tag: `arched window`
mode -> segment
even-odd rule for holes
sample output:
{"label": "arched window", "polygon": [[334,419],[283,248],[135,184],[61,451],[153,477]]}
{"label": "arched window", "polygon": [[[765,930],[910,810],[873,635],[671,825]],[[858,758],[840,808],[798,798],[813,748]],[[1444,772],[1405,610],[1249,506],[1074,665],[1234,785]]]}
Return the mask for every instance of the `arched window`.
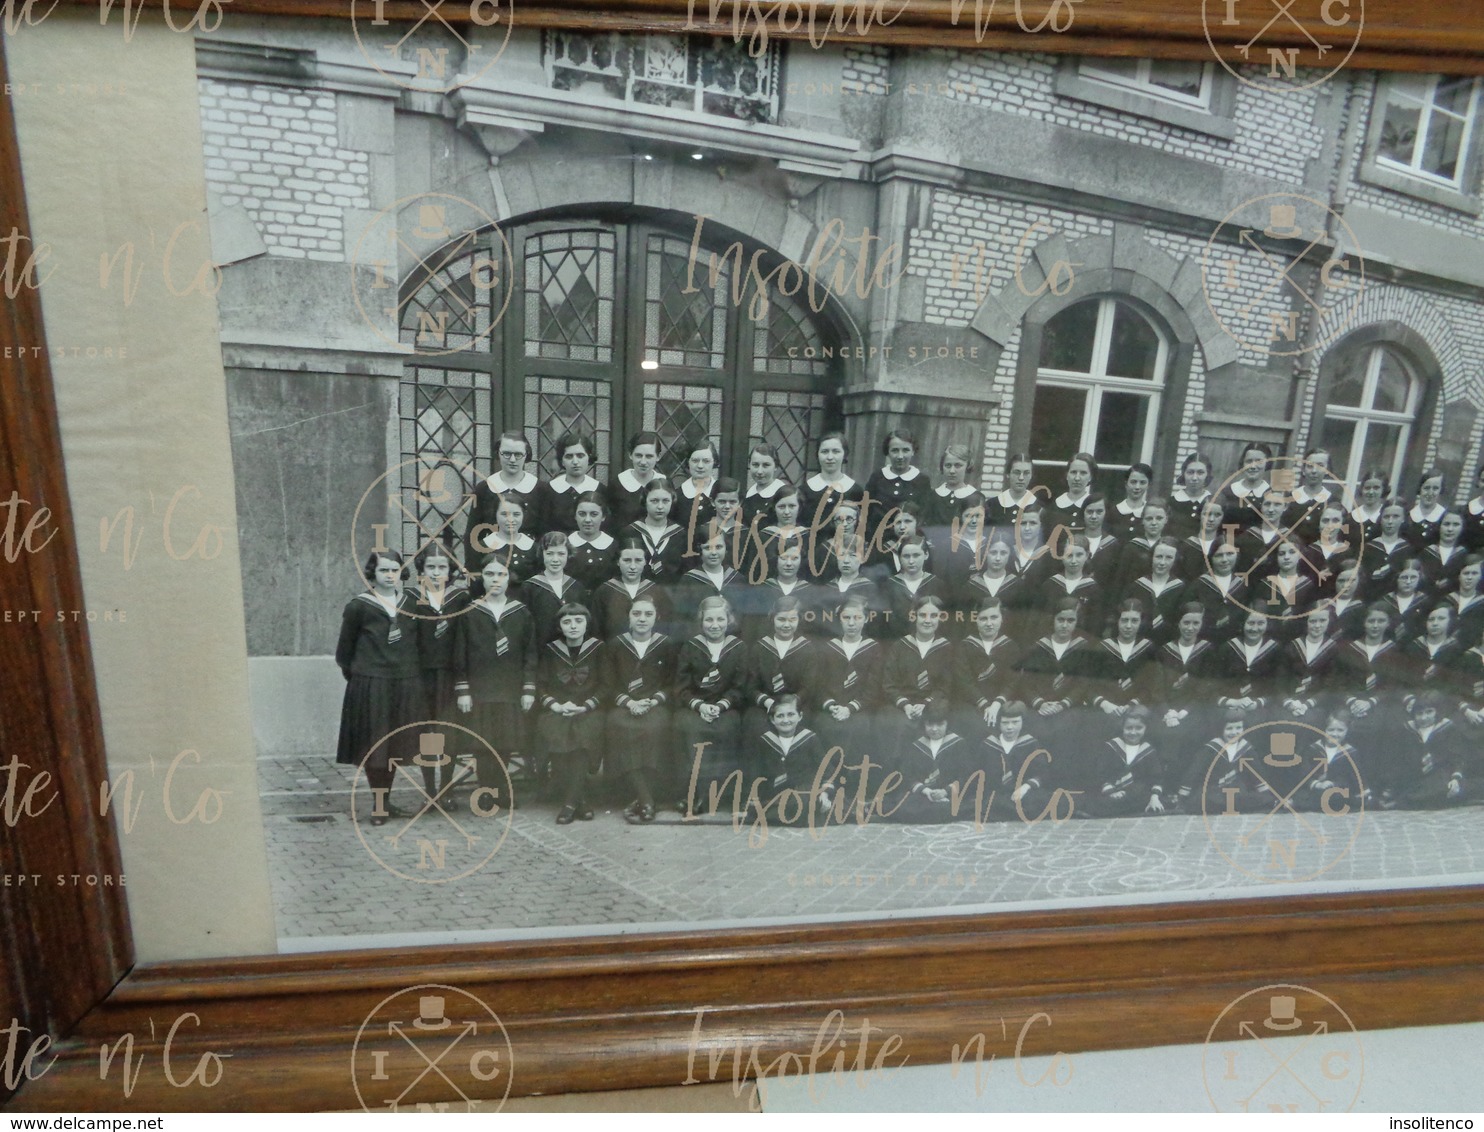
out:
{"label": "arched window", "polygon": [[1335,474],[1352,486],[1357,486],[1363,470],[1374,466],[1389,470],[1392,484],[1399,484],[1422,401],[1423,383],[1401,352],[1388,345],[1376,342],[1360,350],[1328,374],[1322,390],[1322,423],[1316,431],[1331,454],[1331,466]]}
{"label": "arched window", "polygon": [[[596,437],[595,476],[605,481],[625,466],[624,440],[636,430],[656,431],[662,441],[660,471],[679,472],[691,446],[706,438],[720,445],[724,474],[745,477],[749,444],[764,440],[779,449],[782,475],[799,483],[814,456],[809,441],[837,423],[842,337],[828,318],[774,289],[761,304],[750,287],[736,294],[734,272],[752,263],[754,246],[691,247],[694,217],[643,216],[618,219],[548,218],[511,225],[499,241],[486,233],[424,258],[431,267],[403,281],[401,340],[424,356],[408,358],[399,397],[406,534],[416,535],[413,516],[436,518],[416,491],[420,473],[446,457],[486,474],[491,468],[491,438],[504,430],[523,430],[534,450],[538,476],[554,475],[553,445],[565,430],[577,428]],[[490,266],[502,262],[508,241],[510,271]]]}
{"label": "arched window", "polygon": [[1164,336],[1132,303],[1113,297],[1099,297],[1076,303],[1052,317],[1042,331],[1030,431],[1032,450],[1037,465],[1046,467],[1040,482],[1058,482],[1053,471],[1078,451],[1093,452],[1102,468],[1118,473],[1135,463],[1152,461],[1166,376],[1168,345]]}

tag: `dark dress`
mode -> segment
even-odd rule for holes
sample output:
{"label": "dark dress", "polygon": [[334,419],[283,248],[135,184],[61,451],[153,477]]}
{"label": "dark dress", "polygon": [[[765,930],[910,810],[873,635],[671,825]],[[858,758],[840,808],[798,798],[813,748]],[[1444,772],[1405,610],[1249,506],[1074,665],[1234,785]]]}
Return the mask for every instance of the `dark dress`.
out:
{"label": "dark dress", "polygon": [[768,709],[776,698],[787,693],[798,697],[800,711],[808,721],[813,722],[815,702],[812,690],[813,672],[817,650],[809,637],[795,636],[785,648],[770,634],[748,646],[747,701],[743,716],[743,732],[748,742],[769,729]]}
{"label": "dark dress", "polygon": [[[873,741],[873,728],[878,725],[883,693],[882,683],[886,646],[873,638],[864,638],[849,656],[841,639],[832,638],[821,641],[815,655],[814,694],[820,706],[816,727],[828,747],[841,747],[846,763],[858,763],[862,754],[879,751],[879,744]],[[851,714],[845,721],[836,720],[829,709],[837,705],[848,708]]]}
{"label": "dark dress", "polygon": [[[567,579],[559,594],[544,572],[529,579],[520,587],[520,598],[529,609],[535,625],[535,642],[538,649],[561,636],[559,625],[559,612],[562,606],[569,603],[588,604],[589,594],[587,589],[568,575],[564,575]],[[589,625],[589,631],[595,631],[595,626]]]}
{"label": "dark dress", "polygon": [[618,542],[612,535],[602,532],[589,542],[579,534],[573,534],[568,537],[569,557],[565,572],[576,580],[590,593],[616,573]]}
{"label": "dark dress", "polygon": [[[423,678],[426,719],[447,723],[461,723],[456,706],[456,684],[455,647],[459,619],[469,611],[471,596],[467,587],[458,582],[446,587],[440,606],[434,607],[426,592],[420,593],[416,604],[418,647]],[[435,789],[444,788],[453,781],[454,755],[472,749],[459,731],[442,728],[445,738],[445,751],[437,775],[434,766],[424,765],[422,769],[425,786],[431,795]]]}
{"label": "dark dress", "polygon": [[921,508],[926,506],[928,497],[932,490],[931,478],[919,468],[912,466],[906,474],[898,475],[890,471],[888,467],[881,467],[872,472],[865,486],[865,494],[876,503],[872,510],[883,520],[904,502],[914,502]]}
{"label": "dark dress", "polygon": [[656,604],[657,627],[669,624],[673,618],[670,597],[663,588],[653,581],[643,578],[636,584],[635,592],[631,594],[627,585],[617,578],[609,578],[592,593],[592,612],[594,616],[596,635],[605,640],[609,640],[629,631],[629,609],[640,597],[652,600]]}
{"label": "dark dress", "polygon": [[387,742],[382,741],[393,731],[426,718],[426,702],[419,655],[415,594],[410,591],[401,592],[394,617],[377,597],[368,592],[358,593],[345,605],[335,658],[347,682],[343,700],[336,763],[364,766],[373,787],[391,786],[391,759],[408,764],[418,752],[417,729],[409,727]]}
{"label": "dark dress", "polygon": [[1015,683],[1020,650],[1012,638],[1003,633],[988,643],[976,633],[960,641],[954,646],[957,654],[953,665],[958,680],[953,699],[958,708],[959,729],[972,738],[981,738],[988,730],[984,720],[984,712],[993,705],[1006,703],[1016,695]]}
{"label": "dark dress", "polygon": [[[688,802],[687,814],[701,814],[708,811],[709,786],[741,768],[741,709],[744,703],[747,673],[747,647],[737,637],[725,636],[715,660],[704,638],[697,634],[679,645],[676,666],[674,741],[677,747],[671,777],[680,797]],[[724,709],[714,723],[703,720],[697,709],[707,703]]]}
{"label": "dark dress", "polygon": [[[1167,768],[1159,750],[1154,743],[1146,740],[1131,748],[1120,738],[1108,740],[1096,749],[1089,769],[1092,788],[1078,801],[1076,812],[1083,816],[1104,818],[1141,815],[1146,812],[1152,797],[1160,797],[1163,805]],[[1171,787],[1171,802],[1176,789]]]}
{"label": "dark dress", "polygon": [[[633,477],[632,469],[624,469],[615,476],[608,489],[608,499],[611,507],[605,527],[615,532],[622,531],[631,524],[642,520],[645,515],[643,496],[648,484],[639,484]],[[664,477],[656,473],[656,477],[664,481]]]}
{"label": "dark dress", "polygon": [[824,532],[831,531],[836,509],[842,500],[859,503],[865,499],[864,487],[849,476],[843,476],[837,485],[829,485],[817,474],[807,478],[801,488],[799,524],[812,531]]}
{"label": "dark dress", "polygon": [[[672,713],[670,701],[675,679],[676,645],[669,637],[655,632],[641,658],[633,638],[626,632],[609,641],[604,649],[602,683],[611,706],[607,712],[604,748],[608,771],[622,775],[635,770],[655,770],[669,745]],[[643,715],[636,716],[627,708],[630,700],[659,700]]]}
{"label": "dark dress", "polygon": [[[523,695],[535,696],[537,647],[532,613],[521,601],[508,597],[498,616],[483,602],[476,602],[458,621],[454,648],[455,694],[470,694],[474,706],[468,725],[502,757],[523,750],[526,718],[519,705]],[[474,747],[480,785],[493,788],[499,785],[495,756],[481,744]]]}
{"label": "dark dress", "polygon": [[646,549],[645,576],[654,581],[667,585],[673,583],[684,571],[682,561],[686,548],[684,527],[671,523],[662,533],[655,534],[642,522],[635,522],[623,529],[622,538],[636,538],[643,542]]}
{"label": "dark dress", "polygon": [[513,499],[521,503],[523,508],[523,530],[543,532],[547,530],[545,517],[547,490],[536,474],[528,471],[514,489],[503,488],[497,473],[475,485],[467,530],[471,560],[471,569],[477,569],[488,555],[476,542],[497,528],[498,506],[501,499]]}
{"label": "dark dress", "polygon": [[536,539],[522,532],[513,540],[496,547],[490,547],[487,541],[481,542],[477,558],[471,562],[471,570],[475,575],[474,584],[477,591],[482,593],[482,582],[477,575],[492,559],[502,560],[511,576],[511,586],[518,586],[541,571],[539,548]]}
{"label": "dark dress", "polygon": [[1177,489],[1167,497],[1168,513],[1168,523],[1166,533],[1177,539],[1183,539],[1197,536],[1200,529],[1200,514],[1207,501],[1213,497],[1209,491],[1204,492],[1199,498],[1192,498],[1182,489]]}
{"label": "dark dress", "polygon": [[588,492],[596,492],[602,501],[605,517],[611,513],[607,500],[607,492],[595,477],[589,474],[579,485],[571,485],[564,475],[546,483],[542,526],[530,528],[540,530],[544,533],[555,531],[570,533],[577,531],[575,512],[579,496]]}

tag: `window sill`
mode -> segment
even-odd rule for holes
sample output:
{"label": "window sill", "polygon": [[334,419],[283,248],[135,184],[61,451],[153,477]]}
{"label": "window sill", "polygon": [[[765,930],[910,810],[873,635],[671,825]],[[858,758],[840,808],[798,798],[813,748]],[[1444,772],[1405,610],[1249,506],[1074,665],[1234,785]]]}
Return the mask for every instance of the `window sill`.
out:
{"label": "window sill", "polygon": [[1479,198],[1445,186],[1429,182],[1383,165],[1373,157],[1367,157],[1362,163],[1358,178],[1364,183],[1472,216],[1480,216],[1484,209]]}

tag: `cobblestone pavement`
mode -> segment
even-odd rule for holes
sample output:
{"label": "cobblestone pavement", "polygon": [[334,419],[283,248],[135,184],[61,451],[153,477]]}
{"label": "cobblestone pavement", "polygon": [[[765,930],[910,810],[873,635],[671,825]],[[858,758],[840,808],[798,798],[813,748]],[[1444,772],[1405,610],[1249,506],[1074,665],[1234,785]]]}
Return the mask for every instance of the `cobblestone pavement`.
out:
{"label": "cobblestone pavement", "polygon": [[[919,826],[851,822],[814,829],[741,826],[720,818],[688,823],[673,813],[644,828],[626,825],[617,806],[599,807],[595,822],[556,826],[553,805],[536,802],[482,817],[469,813],[468,798],[446,817],[431,806],[418,818],[393,818],[377,829],[370,824],[373,801],[363,783],[329,756],[260,759],[260,781],[280,944],[285,950],[384,945],[388,937],[427,932],[462,940],[774,920],[896,915],[931,910],[1247,895],[1287,890],[1477,883],[1484,879],[1484,807],[1445,812],[1206,817],[1185,815],[1111,820]],[[422,805],[419,780],[408,771],[391,792],[394,806]]]}

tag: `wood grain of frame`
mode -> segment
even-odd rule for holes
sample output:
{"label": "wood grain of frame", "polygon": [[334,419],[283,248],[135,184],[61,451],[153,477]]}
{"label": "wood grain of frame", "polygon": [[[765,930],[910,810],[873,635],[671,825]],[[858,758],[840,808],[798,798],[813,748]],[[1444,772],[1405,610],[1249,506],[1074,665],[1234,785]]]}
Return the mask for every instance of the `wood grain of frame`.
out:
{"label": "wood grain of frame", "polygon": [[[495,944],[415,953],[367,951],[134,966],[123,894],[115,888],[0,888],[0,1016],[55,1037],[56,1064],[12,1098],[9,1107],[36,1110],[353,1109],[350,1055],[368,1011],[392,992],[423,982],[456,986],[487,1001],[508,1028],[514,1054],[513,1095],[679,1084],[712,1077],[705,1052],[741,1048],[766,1066],[787,1049],[806,1059],[832,1009],[853,1033],[869,1019],[872,1057],[888,1035],[902,1040],[889,1063],[945,1061],[977,1032],[992,1036],[1044,1014],[1026,1033],[1023,1054],[1200,1042],[1228,1001],[1269,982],[1299,982],[1334,998],[1361,1029],[1484,1020],[1484,890],[1459,888],[893,920],[885,922]],[[10,626],[0,638],[0,753],[46,769],[58,786],[59,802],[35,819],[0,826],[5,872],[121,872],[116,832],[91,804],[106,767],[85,624]],[[0,361],[0,491],[49,508],[60,534],[41,552],[0,559],[0,604],[11,609],[83,607],[49,362],[44,354]],[[1210,57],[1199,0],[1079,0],[1071,33],[1024,35],[1004,0],[976,37],[972,0],[954,18],[950,0],[882,4],[892,22],[859,38],[884,43],[1186,58]],[[1472,0],[1369,0],[1354,66],[1484,73],[1484,25]],[[707,29],[710,0],[620,0],[600,10],[577,4],[519,5],[520,24],[634,30]],[[11,106],[0,100],[0,231],[28,231]],[[184,1013],[196,1018],[175,1040],[176,1079],[185,1079],[203,1050],[232,1055],[216,1087],[173,1087],[158,1069],[167,1027]],[[0,347],[43,344],[39,296],[22,286],[0,311]],[[351,0],[233,0],[228,13],[349,17]],[[97,1049],[128,1032],[148,1066],[125,1099],[118,1066],[101,1081]],[[421,14],[422,4],[389,0],[387,18]],[[408,1100],[449,1100],[432,1079]],[[731,0],[719,9],[716,31],[733,31]],[[1031,23],[1045,13],[1046,0],[1024,0]],[[717,1073],[728,1080],[735,1067],[728,1052]]]}

